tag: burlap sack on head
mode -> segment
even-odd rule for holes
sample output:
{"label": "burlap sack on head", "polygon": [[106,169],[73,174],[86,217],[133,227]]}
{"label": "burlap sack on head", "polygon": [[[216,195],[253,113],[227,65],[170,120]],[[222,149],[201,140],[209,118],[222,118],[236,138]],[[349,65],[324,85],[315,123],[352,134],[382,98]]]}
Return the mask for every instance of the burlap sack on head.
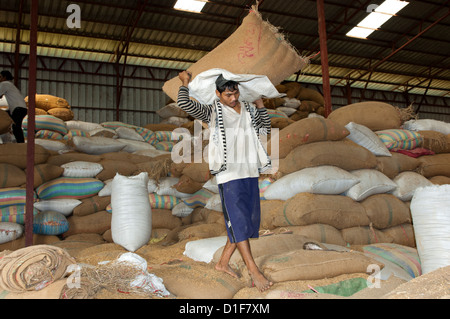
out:
{"label": "burlap sack on head", "polygon": [[[237,30],[218,46],[187,69],[192,73],[193,78],[204,71],[214,68],[222,68],[237,74],[253,74],[266,75],[275,86],[307,65],[307,60],[299,55],[293,47],[277,29],[268,22],[263,20],[256,7],[254,5]],[[178,76],[164,83],[163,91],[176,102],[178,91],[181,83]]]}

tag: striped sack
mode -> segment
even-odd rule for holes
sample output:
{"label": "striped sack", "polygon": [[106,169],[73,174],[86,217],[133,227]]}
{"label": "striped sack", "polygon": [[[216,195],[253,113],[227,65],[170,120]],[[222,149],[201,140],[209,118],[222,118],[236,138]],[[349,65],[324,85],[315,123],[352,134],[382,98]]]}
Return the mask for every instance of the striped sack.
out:
{"label": "striped sack", "polygon": [[75,136],[90,137],[90,135],[88,132],[78,129],[69,129],[67,133],[63,138],[66,140],[70,140]]}
{"label": "striped sack", "polygon": [[101,127],[102,125],[103,127],[115,130],[116,129],[119,127],[136,128],[136,126],[117,121],[111,121],[109,122],[105,122],[101,123]]}
{"label": "striped sack", "polygon": [[57,140],[61,140],[63,139],[63,135],[61,133],[50,130],[40,130],[36,132],[35,137],[36,138],[48,139]]}
{"label": "striped sack", "polygon": [[104,183],[98,179],[94,178],[65,177],[64,177],[60,177],[40,185],[36,190],[37,197],[43,200],[50,199],[60,199],[65,198],[80,199],[90,197],[95,195],[104,187]]}
{"label": "striped sack", "polygon": [[68,231],[69,227],[69,223],[66,217],[62,214],[58,212],[54,211],[46,211],[38,213],[34,218],[33,223],[33,233],[37,234],[46,235],[58,235],[62,234],[67,231]]}
{"label": "striped sack", "polygon": [[[0,188],[0,208],[6,207],[12,205],[25,205],[26,203],[26,189],[24,188],[14,187],[11,187],[7,188]],[[36,193],[33,192],[34,199],[36,199]]]}
{"label": "striped sack", "polygon": [[380,257],[384,259],[397,265],[403,269],[413,278],[420,276],[422,272],[420,260],[416,249],[409,247],[392,243],[377,243],[379,244],[374,244],[363,247],[364,253],[368,256],[373,258],[376,257]]}
{"label": "striped sack", "polygon": [[215,195],[216,194],[204,188],[203,188],[198,191],[194,193],[191,197],[181,199],[188,206],[192,208],[201,207],[205,207],[208,201],[211,197]]}
{"label": "striped sack", "polygon": [[[25,215],[26,205],[22,205],[21,204],[17,205],[13,205],[6,207],[0,208],[0,221],[3,222],[14,222],[23,225],[25,224]],[[33,208],[33,216],[36,216],[39,212],[37,209]]]}
{"label": "striped sack", "polygon": [[179,198],[172,195],[159,195],[155,193],[150,193],[149,196],[150,204],[151,208],[160,209],[171,209],[181,202]]}
{"label": "striped sack", "polygon": [[289,118],[285,113],[279,110],[273,109],[267,109],[267,112],[269,116],[269,118]]}
{"label": "striped sack", "polygon": [[[67,134],[68,130],[64,121],[54,116],[50,115],[36,115],[35,118],[35,131],[44,130],[49,130],[57,132],[63,135]],[[22,123],[22,128],[27,131],[28,123],[28,116],[25,116]]]}
{"label": "striped sack", "polygon": [[389,150],[398,149],[407,150],[411,150],[422,145],[423,141],[423,137],[418,133],[413,131],[401,129],[389,129],[387,130],[377,131],[376,133],[380,139],[385,145]]}
{"label": "striped sack", "polygon": [[167,141],[162,141],[155,144],[154,143],[154,147],[158,150],[171,152],[175,144],[179,142]]}
{"label": "striped sack", "polygon": [[151,130],[141,127],[136,127],[136,129],[135,129],[138,134],[141,135],[145,142],[152,144],[157,140],[156,137],[155,133]]}

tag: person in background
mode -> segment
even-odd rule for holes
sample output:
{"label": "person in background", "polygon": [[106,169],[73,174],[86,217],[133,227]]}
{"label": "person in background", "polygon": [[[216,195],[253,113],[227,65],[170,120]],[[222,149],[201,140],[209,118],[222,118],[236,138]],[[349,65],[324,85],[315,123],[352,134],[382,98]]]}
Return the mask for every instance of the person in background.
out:
{"label": "person in background", "polygon": [[[179,74],[182,85],[179,90],[177,103],[180,108],[184,110],[192,116],[209,124],[212,130],[209,147],[217,145],[209,156],[209,166],[212,174],[216,176],[228,235],[226,244],[221,257],[214,269],[230,274],[233,278],[239,275],[230,267],[229,262],[234,251],[238,249],[243,259],[255,286],[261,291],[267,290],[272,284],[257,267],[251,252],[249,238],[259,238],[260,216],[260,202],[258,182],[259,173],[272,165],[268,156],[259,140],[259,132],[267,134],[271,129],[270,120],[261,98],[253,103],[239,99],[240,94],[238,82],[226,80],[221,74],[216,81],[216,90],[217,100],[212,104],[202,104],[189,98],[189,90],[188,85],[191,79],[191,73],[184,71]],[[218,165],[213,164],[217,160]]]}
{"label": "person in background", "polygon": [[27,114],[27,107],[23,96],[17,87],[11,82],[13,78],[12,74],[8,71],[5,70],[0,72],[0,96],[5,96],[9,106],[9,110],[7,112],[10,116],[14,122],[12,126],[14,136],[15,136],[17,143],[24,143],[24,135],[22,129],[22,122],[24,118]]}

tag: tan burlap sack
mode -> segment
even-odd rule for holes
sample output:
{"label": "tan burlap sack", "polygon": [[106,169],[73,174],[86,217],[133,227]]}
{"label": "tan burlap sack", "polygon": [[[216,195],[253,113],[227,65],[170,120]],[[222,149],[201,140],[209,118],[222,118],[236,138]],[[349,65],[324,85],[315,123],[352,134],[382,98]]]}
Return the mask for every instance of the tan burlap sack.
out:
{"label": "tan burlap sack", "polygon": [[299,110],[301,111],[305,111],[309,113],[316,111],[316,110],[322,105],[314,101],[304,100],[305,101],[301,101],[301,105],[299,106]]}
{"label": "tan burlap sack", "polygon": [[[27,166],[27,143],[8,143],[6,144],[0,144],[0,163],[6,163],[14,165],[24,170]],[[35,144],[34,165],[45,163],[51,154],[43,146]]]}
{"label": "tan burlap sack", "polygon": [[353,227],[342,229],[341,233],[345,242],[351,245],[363,245],[379,243],[392,243],[393,239],[390,235],[372,227],[366,226],[360,227]]}
{"label": "tan burlap sack", "polygon": [[207,223],[203,224],[199,224],[190,226],[184,229],[178,233],[178,237],[180,241],[185,240],[191,238],[208,238],[226,235],[226,228],[224,224],[214,223]]}
{"label": "tan burlap sack", "polygon": [[92,233],[82,233],[78,234],[69,236],[63,240],[58,242],[52,243],[51,245],[61,248],[67,251],[72,257],[77,258],[83,250],[87,248],[105,243],[105,241],[102,236],[103,235]]}
{"label": "tan burlap sack", "polygon": [[311,224],[313,225],[299,226],[279,227],[274,230],[275,233],[282,232],[291,232],[294,234],[301,235],[313,239],[318,242],[323,243],[345,246],[347,244],[343,239],[341,232],[334,227],[329,225],[323,224]]}
{"label": "tan burlap sack", "polygon": [[286,201],[280,214],[274,218],[273,224],[278,227],[301,226],[316,224],[325,224],[340,229],[357,226],[367,226],[370,222],[366,214],[364,207],[359,203],[346,196],[338,195],[325,195],[305,193],[299,193]]}
{"label": "tan burlap sack", "polygon": [[51,115],[61,119],[64,121],[69,121],[73,119],[74,118],[74,114],[72,110],[68,108],[64,108],[58,107],[57,108],[53,108],[48,110],[47,113]]}
{"label": "tan burlap sack", "polygon": [[196,192],[202,188],[204,183],[200,183],[195,181],[190,177],[186,175],[181,175],[180,179],[179,179],[178,183],[173,186],[176,190],[183,193],[192,194]]}
{"label": "tan burlap sack", "polygon": [[191,178],[193,180],[199,183],[204,183],[211,179],[212,175],[210,174],[209,163],[208,163],[204,161],[201,163],[190,163],[183,168],[182,174],[187,176]]}
{"label": "tan burlap sack", "polygon": [[[52,95],[44,94],[36,94],[35,100],[36,106],[36,108],[39,108],[44,110],[47,111],[54,108],[69,108],[70,106],[67,100],[63,98],[57,97]],[[25,97],[25,101],[28,106],[28,97],[29,96]]]}
{"label": "tan burlap sack", "polygon": [[436,153],[436,154],[443,153],[450,153],[450,139],[448,139],[446,135],[440,132],[436,131],[419,131],[418,133],[420,134],[423,139],[423,142],[422,147],[430,150]]}
{"label": "tan burlap sack", "polygon": [[279,166],[279,171],[285,174],[293,173],[307,167],[313,167],[329,165],[338,167],[348,171],[362,169],[376,168],[377,163],[376,156],[371,152],[365,148],[355,143],[342,140],[344,141],[325,141],[312,143],[298,146],[291,151],[284,159],[280,159]]}
{"label": "tan burlap sack", "polygon": [[[25,247],[26,238],[24,234],[23,236],[15,240],[2,244],[0,244],[0,252],[6,250],[14,251]],[[57,236],[49,235],[45,235],[33,234],[33,245],[51,245],[57,242],[61,241]]]}
{"label": "tan burlap sack", "polygon": [[158,228],[169,229],[171,230],[182,225],[181,219],[179,217],[172,215],[172,214],[171,210],[167,209],[152,209],[152,228]]}
{"label": "tan burlap sack", "polygon": [[428,179],[435,184],[439,185],[450,184],[450,177],[444,176],[434,176]]}
{"label": "tan burlap sack", "polygon": [[[134,174],[138,174],[145,171],[148,175],[149,179],[152,179],[158,182],[160,178],[167,176],[170,171],[171,167],[172,161],[169,154],[169,156],[162,156],[156,157],[148,161],[135,164],[136,169]],[[129,176],[133,174],[121,174]]]}
{"label": "tan burlap sack", "polygon": [[91,197],[82,199],[81,200],[82,203],[74,208],[73,211],[73,215],[79,217],[88,215],[93,214],[97,212],[105,210],[107,207],[111,202],[111,196],[100,196],[96,195]]}
{"label": "tan burlap sack", "polygon": [[441,176],[445,176],[450,177],[450,153],[444,153],[442,154],[438,154],[432,155],[422,156],[418,158],[419,163],[418,169],[418,173],[426,177]]}
{"label": "tan burlap sack", "polygon": [[13,124],[13,120],[12,119],[8,114],[8,113],[2,110],[0,110],[0,134],[2,134],[10,132],[11,126]]}
{"label": "tan burlap sack", "polygon": [[[324,246],[310,238],[304,236],[292,234],[276,234],[268,236],[264,236],[257,239],[250,239],[250,246],[252,253],[254,259],[261,256],[268,256],[300,249],[303,249],[304,243],[314,243],[323,249]],[[239,263],[242,262],[242,258],[239,252],[236,250],[230,258],[230,264],[239,267]],[[215,252],[213,259],[215,263],[219,260],[223,251],[223,247]]]}
{"label": "tan burlap sack", "polygon": [[264,200],[260,201],[261,212],[261,216],[260,229],[264,230],[267,229],[273,229],[277,226],[274,226],[274,218],[282,213],[284,202],[283,200]]}
{"label": "tan burlap sack", "polygon": [[[266,21],[264,21],[258,12],[256,7],[252,7],[248,15],[243,19],[242,24],[238,27],[234,33],[213,50],[203,57],[189,68],[188,71],[192,72],[193,78],[201,72],[214,68],[221,68],[236,74],[249,74],[266,75],[273,84],[277,85],[291,75],[302,69],[308,63],[305,59],[299,55],[293,47],[276,28]],[[165,83],[162,90],[171,98],[175,101],[177,100],[177,95],[181,82],[177,76]]]}
{"label": "tan burlap sack", "polygon": [[324,105],[324,98],[322,94],[316,90],[309,88],[301,87],[298,94],[296,98],[300,100],[301,101],[312,101],[320,105]]}
{"label": "tan burlap sack", "polygon": [[0,260],[0,289],[18,293],[26,291],[40,290],[49,284],[64,277],[68,266],[75,263],[75,260],[63,249],[49,245],[34,245],[14,251],[4,256]]}
{"label": "tan burlap sack", "polygon": [[100,211],[98,212],[84,216],[71,216],[67,218],[69,223],[69,230],[63,234],[65,237],[77,234],[86,233],[92,233],[103,234],[107,230],[111,228],[111,224],[112,214],[105,211]]}
{"label": "tan burlap sack", "polygon": [[406,223],[411,223],[412,219],[409,207],[402,201],[393,195],[391,194],[376,194],[367,198],[361,202],[366,211],[366,213],[373,226],[378,229],[384,229]]}
{"label": "tan burlap sack", "polygon": [[121,174],[119,175],[129,176],[133,175],[138,169],[138,165],[125,161],[120,161],[114,160],[104,159],[98,162],[103,166],[103,170],[98,174],[97,173],[96,178],[102,181],[105,181],[109,179],[114,178],[117,173]]}
{"label": "tan burlap sack", "polygon": [[388,157],[388,156],[376,156],[377,164],[375,168],[381,172],[388,177],[392,179],[400,173],[404,171],[413,171],[418,167],[420,163],[417,158],[414,158],[404,154],[393,152],[391,152],[392,156]]}
{"label": "tan burlap sack", "polygon": [[48,164],[59,166],[70,162],[77,161],[93,162],[96,163],[98,162],[103,158],[99,155],[94,155],[73,151],[72,151],[62,154],[58,154],[52,155],[48,158],[47,163]]}
{"label": "tan burlap sack", "polygon": [[[340,140],[349,135],[349,131],[344,126],[340,125],[335,122],[328,119],[320,118],[305,118],[290,125],[279,131],[278,141],[268,141],[267,149],[270,155],[272,152],[272,143],[279,143],[273,147],[278,147],[279,158],[284,158],[295,148],[300,145],[321,141],[335,141]],[[274,138],[274,134],[271,138]]]}
{"label": "tan burlap sack", "polygon": [[398,129],[402,123],[400,112],[393,106],[383,102],[370,101],[364,102],[356,103],[341,107],[331,113],[328,117],[328,119],[332,120],[339,124],[344,126],[351,122],[363,125],[374,131],[389,129]]}
{"label": "tan burlap sack", "polygon": [[345,274],[362,273],[368,272],[368,265],[377,265],[382,269],[384,265],[371,258],[370,258],[359,252],[354,251],[350,252],[326,251],[314,250],[295,250],[289,252],[256,258],[255,261],[267,278],[274,282],[278,282],[302,280],[314,280],[333,277]]}
{"label": "tan burlap sack", "polygon": [[6,291],[0,292],[0,299],[14,299],[18,300],[23,299],[44,299],[48,300],[51,299],[61,299],[62,291],[67,287],[66,285],[67,279],[61,279],[54,282],[42,289],[37,291],[27,291],[16,293]]}
{"label": "tan burlap sack", "polygon": [[44,164],[39,164],[34,166],[34,188],[36,188],[45,183],[59,177],[63,174],[64,170],[65,169],[60,166],[54,165],[46,163],[42,163]]}
{"label": "tan burlap sack", "polygon": [[381,230],[385,235],[392,237],[394,243],[401,245],[412,247],[416,247],[416,244],[414,230],[413,225],[410,223],[406,223],[399,225],[395,226]]}
{"label": "tan burlap sack", "polygon": [[26,181],[26,175],[24,171],[16,166],[11,164],[5,163],[0,163],[0,186],[1,188],[12,187],[18,187],[22,185],[25,185]]}

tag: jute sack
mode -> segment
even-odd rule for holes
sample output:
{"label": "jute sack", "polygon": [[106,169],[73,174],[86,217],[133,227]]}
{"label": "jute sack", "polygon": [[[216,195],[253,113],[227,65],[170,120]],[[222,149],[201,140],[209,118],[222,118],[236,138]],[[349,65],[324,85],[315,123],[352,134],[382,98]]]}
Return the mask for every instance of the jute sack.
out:
{"label": "jute sack", "polygon": [[434,184],[439,185],[450,184],[450,177],[444,176],[434,176],[428,179]]}
{"label": "jute sack", "polygon": [[274,229],[275,227],[273,224],[274,218],[279,215],[282,211],[284,203],[284,201],[282,200],[264,200],[260,201],[261,212],[261,216],[260,229]]}
{"label": "jute sack", "polygon": [[66,163],[76,161],[98,162],[103,158],[99,155],[92,155],[74,151],[70,151],[63,154],[52,155],[48,158],[47,163],[48,164],[57,165],[55,166],[60,166]]}
{"label": "jute sack", "polygon": [[450,177],[450,154],[439,154],[424,156],[418,158],[419,163],[418,172],[422,175],[426,177],[438,176],[438,175]]}
{"label": "jute sack", "polygon": [[[25,244],[26,238],[27,237],[23,236],[15,240],[2,244],[0,244],[0,254],[4,251],[9,250],[11,251],[26,247]],[[43,244],[48,245],[46,244],[51,245],[57,242],[61,241],[58,236],[33,234],[33,245],[39,245]]]}
{"label": "jute sack", "polygon": [[26,175],[24,171],[16,166],[11,164],[5,163],[0,163],[0,187],[4,188],[7,187],[18,187],[25,184],[26,182]]}
{"label": "jute sack", "polygon": [[72,110],[68,108],[56,107],[58,108],[53,108],[48,110],[47,112],[51,115],[63,120],[64,121],[69,121],[73,119],[74,118],[74,114]]}
{"label": "jute sack", "polygon": [[[14,165],[24,170],[27,166],[27,143],[8,143],[6,144],[0,144],[0,163],[6,163]],[[47,160],[50,154],[45,148],[39,145],[35,145],[34,163],[35,165],[45,163]]]}
{"label": "jute sack", "polygon": [[373,226],[378,229],[384,229],[406,223],[411,223],[412,218],[408,206],[401,200],[391,194],[377,194],[369,197],[362,201],[361,203],[365,210]]}
{"label": "jute sack", "polygon": [[341,107],[331,113],[328,117],[328,119],[332,120],[339,124],[344,126],[351,122],[363,125],[369,128],[373,131],[388,129],[398,129],[402,123],[400,112],[393,106],[383,102],[370,101],[364,102],[356,103]]}
{"label": "jute sack", "polygon": [[0,110],[0,134],[3,134],[9,132],[13,123],[13,122],[12,118],[8,115],[8,113],[2,110]]}
{"label": "jute sack", "polygon": [[210,224],[206,223],[204,224],[193,225],[184,229],[178,233],[178,237],[180,241],[185,240],[189,238],[208,238],[226,235],[226,229],[225,225],[217,223],[212,223]]}
{"label": "jute sack", "polygon": [[284,253],[256,258],[255,262],[268,279],[274,282],[278,282],[302,280],[316,280],[326,278],[334,277],[345,274],[360,273],[364,273],[368,272],[368,266],[375,264],[383,269],[383,264],[356,251],[351,252],[310,250],[296,250]]}
{"label": "jute sack", "polygon": [[340,195],[324,195],[305,193],[300,193],[286,201],[280,214],[274,218],[274,225],[279,227],[296,226],[302,226],[314,224],[324,224],[332,226],[338,229],[342,229],[357,226],[367,226],[370,222],[362,205],[348,197]]}
{"label": "jute sack", "polygon": [[[36,94],[36,95],[35,99],[36,107],[44,110],[47,111],[53,108],[68,108],[70,107],[68,101],[63,98],[58,97],[56,96],[45,94]],[[28,105],[28,97],[29,96],[25,97],[25,101]]]}
{"label": "jute sack", "polygon": [[[254,258],[267,255],[272,255],[295,250],[302,249],[305,243],[313,243],[324,249],[324,246],[310,238],[304,236],[292,234],[276,234],[278,235],[265,236],[255,239],[250,239],[250,247]],[[239,263],[243,261],[240,253],[236,250],[232,255],[230,259],[230,265],[239,266]],[[218,262],[223,252],[223,247],[215,252],[213,259],[214,262]]]}
{"label": "jute sack", "polygon": [[182,174],[187,176],[191,178],[193,180],[200,183],[206,183],[212,177],[210,173],[209,164],[209,163],[204,161],[201,163],[191,163],[189,164],[183,169]]}
{"label": "jute sack", "polygon": [[399,153],[391,152],[392,156],[388,157],[384,156],[377,156],[376,158],[377,164],[375,168],[391,179],[395,178],[399,173],[406,171],[413,171],[418,167],[420,163],[417,158],[415,158]]}
{"label": "jute sack", "polygon": [[73,209],[73,215],[75,216],[79,216],[79,217],[88,215],[93,214],[97,212],[105,210],[107,206],[111,203],[111,196],[102,196],[94,195],[94,196],[87,198],[81,199],[81,204],[77,206]]}
{"label": "jute sack", "polygon": [[380,230],[384,233],[384,234],[393,238],[393,243],[395,243],[400,245],[412,247],[416,247],[416,245],[413,225],[410,223],[407,223],[395,226]]}
{"label": "jute sack", "polygon": [[210,266],[205,263],[201,263],[192,261],[183,261],[180,263],[171,265],[166,263],[164,266],[152,269],[152,270],[158,277],[162,278],[166,289],[178,298],[197,299],[231,299],[241,289],[245,287],[245,283],[241,280],[235,278],[222,272],[211,270]]}
{"label": "jute sack", "polygon": [[393,239],[390,235],[372,227],[366,226],[360,227],[353,227],[342,229],[341,233],[345,242],[351,245],[364,245],[378,243],[392,243]]}
{"label": "jute sack", "polygon": [[375,168],[377,163],[375,155],[364,147],[350,141],[322,141],[298,146],[291,151],[285,158],[280,160],[279,171],[286,174],[294,172],[304,168],[329,165],[338,167],[348,171],[363,169]]}
{"label": "jute sack", "polygon": [[103,169],[100,173],[96,175],[96,178],[100,180],[105,181],[112,178],[118,173],[122,175],[129,176],[134,174],[138,169],[137,165],[130,162],[114,160],[105,159],[98,162],[103,168]]}
{"label": "jute sack", "polygon": [[346,244],[342,236],[341,232],[334,227],[329,225],[323,224],[310,224],[312,225],[299,226],[279,227],[274,230],[275,233],[280,232],[291,232],[294,234],[301,235],[313,239],[318,242],[323,243],[345,246]]}
{"label": "jute sack", "polygon": [[428,130],[429,131],[419,131],[418,133],[422,136],[423,140],[423,147],[432,151],[437,154],[442,153],[450,153],[450,139],[448,139],[446,135],[440,132],[436,131],[432,131]]}
{"label": "jute sack", "polygon": [[112,215],[106,211],[100,211],[98,212],[84,216],[72,216],[68,217],[69,225],[69,230],[64,234],[64,238],[65,237],[77,234],[86,233],[92,233],[103,234],[107,230],[111,228]]}
{"label": "jute sack", "polygon": [[171,210],[167,209],[152,209],[152,228],[170,229],[171,230],[182,225],[181,218],[172,215],[172,214]]}
{"label": "jute sack", "polygon": [[309,100],[313,101],[319,104],[320,105],[324,105],[324,98],[322,94],[316,90],[304,87],[301,87],[298,94],[296,98],[300,100],[300,101]]}
{"label": "jute sack", "polygon": [[280,159],[285,157],[295,148],[300,145],[310,143],[321,141],[334,141],[344,139],[350,132],[343,126],[331,120],[317,117],[318,118],[306,118],[289,125],[280,131],[278,136],[273,135],[270,139],[274,138],[278,139],[274,141],[268,141],[267,149],[269,154],[272,154],[272,143],[277,142],[278,144],[278,155]]}
{"label": "jute sack", "polygon": [[[244,19],[236,31],[218,46],[187,69],[192,73],[193,78],[201,72],[214,68],[221,68],[236,74],[249,74],[266,75],[273,84],[276,85],[304,67],[307,63],[305,59],[300,56],[292,46],[277,29],[268,22],[263,20],[258,12],[256,7],[252,7],[249,13]],[[181,83],[178,76],[164,83],[163,91],[176,102],[178,91]]]}
{"label": "jute sack", "polygon": [[46,163],[42,163],[44,164],[39,164],[34,166],[34,188],[36,188],[45,183],[57,178],[61,176],[64,171],[64,169],[63,168],[59,166]]}

